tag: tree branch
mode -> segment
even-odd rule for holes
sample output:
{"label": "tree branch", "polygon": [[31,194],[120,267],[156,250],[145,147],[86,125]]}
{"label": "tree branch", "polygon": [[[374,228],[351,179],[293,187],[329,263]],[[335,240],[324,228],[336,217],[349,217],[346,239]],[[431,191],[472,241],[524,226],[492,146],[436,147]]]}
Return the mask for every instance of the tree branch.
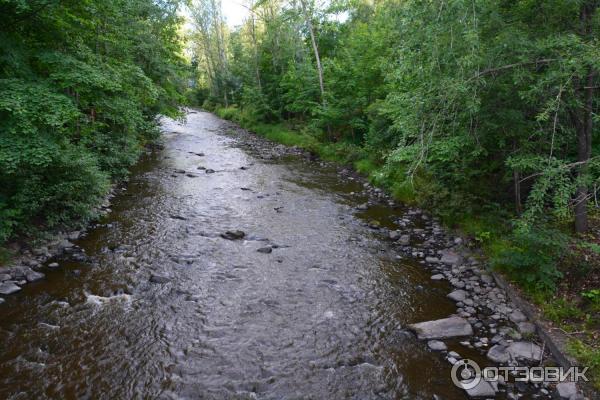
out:
{"label": "tree branch", "polygon": [[491,74],[513,68],[528,65],[534,65],[547,64],[551,62],[558,60],[556,59],[542,59],[538,60],[532,61],[510,64],[494,68],[489,68],[477,73],[473,78],[478,78],[485,75]]}

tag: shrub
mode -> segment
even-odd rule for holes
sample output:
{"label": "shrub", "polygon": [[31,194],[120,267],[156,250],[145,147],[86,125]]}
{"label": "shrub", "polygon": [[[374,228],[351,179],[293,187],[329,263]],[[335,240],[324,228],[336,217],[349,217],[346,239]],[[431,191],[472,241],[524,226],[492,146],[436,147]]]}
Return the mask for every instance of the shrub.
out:
{"label": "shrub", "polygon": [[511,277],[521,284],[528,290],[532,292],[539,291],[543,292],[555,289],[556,281],[563,276],[556,265],[566,250],[567,242],[565,235],[555,230],[538,228],[526,230],[516,230],[513,234],[509,246],[499,251],[492,261],[493,266],[507,271]]}

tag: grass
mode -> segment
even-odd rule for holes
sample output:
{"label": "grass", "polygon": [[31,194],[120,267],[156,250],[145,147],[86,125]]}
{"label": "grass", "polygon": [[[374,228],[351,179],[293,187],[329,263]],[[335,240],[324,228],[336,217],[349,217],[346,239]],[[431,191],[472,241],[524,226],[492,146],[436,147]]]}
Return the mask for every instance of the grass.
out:
{"label": "grass", "polygon": [[582,365],[589,368],[586,375],[596,390],[600,390],[600,348],[590,346],[579,340],[570,340],[567,349]]}
{"label": "grass", "polygon": [[565,297],[552,297],[547,294],[537,294],[533,301],[540,305],[543,315],[569,336],[566,349],[569,354],[576,358],[580,366],[589,367],[586,375],[596,390],[600,390],[600,338],[598,329],[600,310],[600,305],[595,302],[579,303]]}
{"label": "grass", "polygon": [[558,298],[552,299],[542,295],[539,295],[533,299],[540,305],[546,318],[560,326],[564,330],[569,331],[573,330],[568,322],[571,320],[583,318],[585,314],[576,304],[564,298]]}

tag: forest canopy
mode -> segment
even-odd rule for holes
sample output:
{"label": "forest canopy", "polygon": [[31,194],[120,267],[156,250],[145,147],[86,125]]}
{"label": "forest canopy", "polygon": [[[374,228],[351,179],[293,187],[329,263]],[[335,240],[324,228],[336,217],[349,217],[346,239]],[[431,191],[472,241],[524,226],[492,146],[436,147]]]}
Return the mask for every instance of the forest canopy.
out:
{"label": "forest canopy", "polygon": [[19,234],[28,233],[38,229],[59,226],[90,217],[93,209],[106,194],[111,180],[125,176],[127,170],[137,159],[143,145],[157,136],[156,116],[160,114],[176,115],[184,85],[183,74],[186,67],[183,61],[179,31],[181,19],[177,14],[179,3],[175,0],[0,0],[0,11],[3,21],[0,31],[0,242]]}
{"label": "forest canopy", "polygon": [[223,22],[218,0],[195,0],[190,11],[196,27],[195,53],[202,88],[198,95],[208,108],[235,106],[238,119],[270,123],[288,121],[309,131],[321,141],[347,145],[379,166],[376,179],[393,182],[398,192],[412,192],[446,208],[470,212],[483,206],[508,210],[525,231],[540,222],[572,223],[577,232],[588,231],[588,204],[595,199],[600,167],[596,141],[598,70],[600,61],[598,0],[506,1],[457,1],[348,0],[320,3],[313,0],[248,0],[245,4],[250,13],[242,25],[230,31]]}

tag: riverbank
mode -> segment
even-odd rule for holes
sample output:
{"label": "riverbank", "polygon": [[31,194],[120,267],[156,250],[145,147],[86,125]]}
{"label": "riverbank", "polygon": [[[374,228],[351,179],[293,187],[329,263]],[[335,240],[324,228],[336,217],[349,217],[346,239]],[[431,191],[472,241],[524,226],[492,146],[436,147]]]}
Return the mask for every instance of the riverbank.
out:
{"label": "riverbank", "polygon": [[[115,184],[107,194],[101,204],[97,206],[92,213],[96,217],[88,222],[79,221],[77,230],[65,231],[64,230],[39,232],[37,236],[11,241],[2,248],[4,256],[0,268],[0,295],[7,296],[20,292],[23,285],[40,281],[45,278],[44,269],[55,269],[61,266],[56,262],[47,262],[52,259],[67,254],[75,260],[84,260],[85,256],[80,249],[74,242],[86,235],[88,229],[93,225],[93,221],[103,217],[111,212],[110,205],[111,199],[115,197],[116,193],[127,189],[123,186]],[[0,296],[0,305],[6,300]]]}
{"label": "riverbank", "polygon": [[[503,286],[510,285],[511,294],[520,298],[519,302],[528,308],[528,317],[534,321],[538,329],[543,329],[545,340],[553,341],[551,347],[559,359],[569,363],[589,366],[593,384],[596,390],[600,389],[600,343],[598,314],[594,314],[600,310],[600,294],[594,291],[598,286],[598,255],[589,249],[576,248],[571,251],[568,258],[563,260],[564,275],[569,278],[564,280],[555,292],[526,291],[518,285],[520,279],[514,279],[519,270],[502,270],[503,274],[496,277],[503,281]],[[420,197],[416,191],[419,186],[426,186],[427,182],[417,182],[415,187],[409,188],[398,186],[397,182],[381,179],[381,172],[368,153],[356,146],[336,143],[323,143],[314,136],[292,128],[284,123],[273,125],[253,121],[237,109],[238,108],[218,108],[214,111],[221,117],[232,121],[272,141],[307,150],[312,156],[351,166],[377,186],[389,193],[394,200],[417,206],[428,206],[427,199]],[[463,243],[473,251],[474,257],[485,265],[484,270],[491,271],[489,260],[497,258],[515,245],[506,238],[511,232],[494,214],[475,216],[466,214],[461,221],[454,216],[450,220],[442,218],[442,222],[453,229]],[[592,265],[592,271],[587,270],[587,275],[578,276],[577,268],[570,268],[582,257]],[[558,256],[552,253],[553,249],[549,249],[547,254],[539,253],[540,258]],[[588,293],[596,298],[584,299],[578,298],[579,293]],[[581,303],[585,305],[588,314],[580,308]],[[496,268],[494,274],[501,272]]]}
{"label": "riverbank", "polygon": [[[72,218],[61,227],[49,228],[40,227],[28,236],[20,236],[0,245],[0,296],[6,296],[18,293],[25,284],[37,282],[45,278],[44,270],[60,268],[60,263],[47,261],[67,255],[76,260],[85,260],[86,256],[74,242],[86,236],[89,230],[101,219],[111,212],[111,201],[119,194],[127,191],[127,183],[129,178],[125,172],[121,177],[111,184],[97,204],[91,204],[85,207],[80,218]],[[139,153],[136,158],[137,162],[144,156],[162,146],[156,141],[144,146],[144,151]],[[0,305],[4,302],[4,298],[0,297]],[[135,167],[136,163],[132,163],[130,170]]]}

